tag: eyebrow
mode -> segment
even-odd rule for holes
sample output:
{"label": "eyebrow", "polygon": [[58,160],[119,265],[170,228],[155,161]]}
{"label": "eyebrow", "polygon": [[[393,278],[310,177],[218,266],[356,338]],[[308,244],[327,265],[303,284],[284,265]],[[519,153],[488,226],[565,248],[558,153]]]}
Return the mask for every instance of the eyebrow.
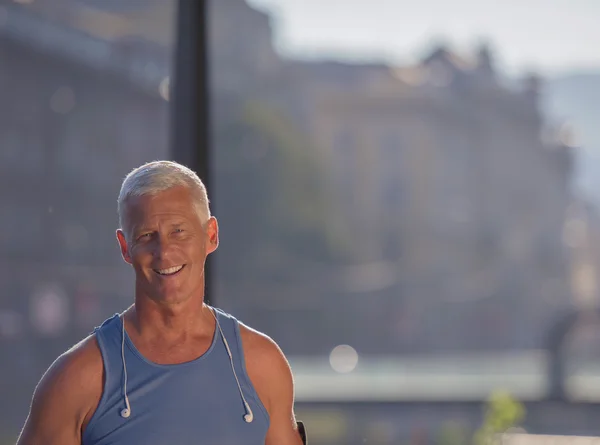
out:
{"label": "eyebrow", "polygon": [[[135,229],[133,233],[139,234],[142,233],[155,232],[159,232],[160,230],[156,228],[144,227],[140,227],[139,229]],[[169,230],[178,229],[184,227],[186,227],[186,225],[182,223],[178,223],[176,224],[171,224],[165,227],[163,227],[163,230]]]}
{"label": "eyebrow", "polygon": [[[154,227],[148,226],[143,226],[139,225],[141,226],[134,226],[132,230],[132,233],[137,234],[144,232],[153,232],[158,230]],[[173,222],[167,225],[170,229],[174,228],[178,228],[189,225],[184,221],[176,221],[178,222]]]}
{"label": "eyebrow", "polygon": [[137,234],[143,233],[150,232],[154,231],[156,229],[151,229],[150,227],[144,226],[138,226],[133,228],[132,233]]}

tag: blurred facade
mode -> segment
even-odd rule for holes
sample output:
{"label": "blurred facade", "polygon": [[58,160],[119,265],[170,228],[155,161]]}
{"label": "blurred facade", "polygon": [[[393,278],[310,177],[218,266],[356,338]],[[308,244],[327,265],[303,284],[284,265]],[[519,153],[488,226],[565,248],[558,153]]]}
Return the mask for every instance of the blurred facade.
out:
{"label": "blurred facade", "polygon": [[[0,27],[2,59],[10,62],[3,65],[0,93],[5,104],[12,104],[2,108],[4,118],[1,123],[3,200],[13,211],[3,216],[4,232],[21,234],[3,239],[4,260],[11,259],[3,270],[7,277],[6,283],[21,283],[27,287],[36,285],[37,281],[84,281],[101,294],[110,295],[128,282],[125,268],[116,261],[114,231],[105,229],[116,226],[116,198],[122,178],[134,166],[147,160],[168,156],[167,144],[168,108],[159,88],[162,80],[168,75],[168,52],[150,46],[149,57],[138,54],[133,59],[128,45],[113,44],[45,19],[21,8],[4,6],[1,12],[6,22]],[[153,63],[156,70],[147,70],[147,63]],[[40,277],[31,277],[32,269],[32,265]],[[23,289],[16,293],[29,293]]]}
{"label": "blurred facade", "polygon": [[[7,2],[0,6],[0,90],[2,119],[0,123],[0,198],[4,209],[0,221],[3,236],[0,241],[2,269],[0,281],[0,344],[3,356],[13,358],[3,363],[0,384],[3,400],[10,400],[15,409],[2,403],[0,418],[13,427],[22,421],[32,387],[43,371],[64,349],[89,332],[109,314],[121,309],[131,301],[131,276],[119,257],[114,232],[117,225],[116,200],[121,180],[130,169],[144,161],[168,157],[168,106],[158,87],[169,72],[170,54],[166,48],[145,43],[141,52],[126,42],[112,42],[95,37],[65,23],[68,14],[58,16],[61,9],[46,11]],[[44,1],[35,6],[45,7]]]}
{"label": "blurred facade", "polygon": [[[287,347],[307,353],[317,348],[339,311],[349,311],[343,324],[357,325],[378,321],[381,350],[368,352],[434,351],[440,349],[536,348],[555,311],[572,304],[567,258],[561,237],[570,200],[571,154],[567,146],[542,144],[537,82],[530,82],[517,91],[504,86],[488,49],[482,48],[474,61],[464,60],[444,47],[436,48],[416,67],[369,66],[283,60],[273,49],[269,17],[238,0],[211,2],[211,58],[215,152],[214,200],[225,230],[220,264],[241,263],[239,273],[217,280],[221,302],[274,332],[273,313],[292,323],[314,325],[315,337]],[[4,101],[18,105],[4,109],[4,181],[7,201],[15,211],[3,219],[8,228],[26,230],[28,243],[7,238],[4,252],[27,263],[33,258],[49,270],[41,283],[69,273],[81,281],[80,271],[69,267],[105,267],[109,278],[92,273],[85,283],[72,283],[72,288],[87,287],[99,295],[127,295],[127,272],[119,262],[111,228],[116,224],[114,204],[120,180],[129,169],[142,162],[168,156],[168,79],[173,39],[160,20],[173,15],[171,2],[114,3],[64,0],[48,11],[44,2],[3,6],[3,57],[10,61],[2,78]],[[288,216],[300,226],[284,233],[286,240],[262,239],[253,226],[243,227],[234,221],[238,213],[272,198],[259,195],[277,184],[263,179],[281,168],[291,182],[277,191],[297,203],[314,200],[303,176],[322,174],[322,206],[308,209],[327,213],[311,223],[306,212]],[[324,231],[337,230],[342,253],[329,246],[323,254],[312,251],[299,254],[303,231]],[[281,156],[294,131],[305,136],[299,147],[313,162]],[[8,283],[37,284],[7,267]],[[256,210],[255,218],[280,218],[271,228],[278,231],[286,218],[272,213],[261,216]],[[240,195],[239,184],[247,180],[255,194]],[[344,294],[356,302],[341,309],[338,303]],[[252,288],[259,289],[248,297],[239,294]],[[242,207],[228,198],[244,197]],[[281,285],[268,277],[283,275]],[[277,297],[282,293],[294,295],[284,301]],[[238,27],[225,26],[234,18]],[[239,140],[230,140],[234,128]]]}
{"label": "blurred facade", "polygon": [[[236,83],[239,102],[258,101],[290,119],[293,126],[308,137],[301,149],[317,160],[327,179],[322,185],[328,198],[324,226],[335,227],[343,241],[343,260],[313,267],[309,258],[301,259],[293,270],[298,278],[304,270],[319,286],[307,288],[305,278],[274,289],[272,298],[237,301],[235,297],[251,286],[250,281],[227,287],[222,299],[276,332],[278,328],[269,326],[273,311],[283,318],[290,299],[277,302],[277,295],[287,292],[302,300],[290,309],[287,323],[310,324],[324,338],[329,318],[322,313],[329,300],[333,319],[346,310],[338,305],[339,298],[350,298],[344,324],[355,326],[357,333],[376,322],[381,331],[372,330],[363,347],[360,334],[346,333],[346,340],[372,353],[497,348],[538,348],[556,313],[572,306],[568,254],[562,241],[567,208],[571,200],[573,149],[559,141],[558,134],[549,136],[538,104],[544,85],[533,75],[512,86],[495,70],[492,51],[483,45],[469,61],[443,46],[432,50],[418,66],[353,65],[329,61],[306,62],[282,59],[275,63],[270,40],[262,38],[270,28],[267,20],[253,22],[257,30],[240,31],[216,25],[231,46],[246,48],[246,54],[256,54],[244,65],[218,44],[212,48],[229,71],[246,73],[245,81]],[[226,17],[243,10],[248,18],[257,14],[238,1],[212,4]],[[290,259],[282,253],[269,269],[289,266]],[[261,36],[253,52],[246,42],[248,35]],[[217,164],[228,143],[216,140]],[[254,62],[269,59],[259,76]],[[215,95],[222,71],[215,67]],[[267,292],[271,284],[259,279],[261,288]],[[220,183],[216,188],[217,196],[229,185]],[[303,306],[305,318],[299,323],[299,306]],[[479,334],[463,329],[458,326],[469,326]],[[379,351],[371,342],[378,337]],[[254,259],[268,257],[255,252]],[[282,165],[288,173],[295,167]]]}
{"label": "blurred facade", "polygon": [[[544,145],[540,136],[544,129],[538,106],[538,84],[529,79],[520,90],[505,87],[494,69],[489,51],[483,47],[474,61],[466,61],[442,46],[425,57],[419,66],[393,69],[374,75],[365,69],[365,85],[335,88],[331,86],[317,92],[312,124],[320,144],[327,151],[340,217],[351,221],[357,258],[366,263],[381,261],[392,263],[399,287],[391,297],[397,301],[398,337],[407,345],[422,342],[421,347],[427,350],[442,348],[527,348],[539,346],[540,336],[558,309],[570,305],[567,257],[562,240],[567,208],[571,201],[572,149],[559,143],[557,137]],[[479,335],[456,331],[456,326],[475,326]],[[405,320],[416,318],[426,323],[410,328]],[[427,335],[436,326],[435,336]]]}

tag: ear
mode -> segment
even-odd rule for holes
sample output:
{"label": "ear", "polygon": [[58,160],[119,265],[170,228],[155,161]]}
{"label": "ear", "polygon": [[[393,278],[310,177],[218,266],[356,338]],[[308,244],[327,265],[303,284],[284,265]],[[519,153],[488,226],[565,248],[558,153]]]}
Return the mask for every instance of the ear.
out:
{"label": "ear", "polygon": [[206,253],[209,254],[213,252],[218,248],[219,242],[219,232],[217,219],[213,216],[211,216],[208,221],[206,225],[206,232],[207,238],[206,249]]}
{"label": "ear", "polygon": [[120,229],[119,228],[116,232],[117,239],[119,244],[122,256],[125,262],[129,264],[132,264],[131,255],[130,257],[127,241],[124,232]]}

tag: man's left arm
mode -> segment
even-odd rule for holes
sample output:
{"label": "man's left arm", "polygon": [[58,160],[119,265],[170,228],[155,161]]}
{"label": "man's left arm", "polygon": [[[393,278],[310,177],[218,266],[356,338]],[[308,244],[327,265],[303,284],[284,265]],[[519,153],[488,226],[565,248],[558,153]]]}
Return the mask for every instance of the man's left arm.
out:
{"label": "man's left arm", "polygon": [[302,439],[297,424],[294,411],[294,383],[292,373],[289,364],[280,351],[277,366],[273,369],[272,382],[270,393],[270,426],[267,435],[265,445],[303,445]]}
{"label": "man's left arm", "polygon": [[251,329],[247,328],[242,330],[242,338],[246,354],[246,364],[249,375],[270,417],[270,425],[267,433],[265,445],[303,445],[304,428],[297,423],[294,411],[294,381],[290,366],[282,351],[270,338]]}

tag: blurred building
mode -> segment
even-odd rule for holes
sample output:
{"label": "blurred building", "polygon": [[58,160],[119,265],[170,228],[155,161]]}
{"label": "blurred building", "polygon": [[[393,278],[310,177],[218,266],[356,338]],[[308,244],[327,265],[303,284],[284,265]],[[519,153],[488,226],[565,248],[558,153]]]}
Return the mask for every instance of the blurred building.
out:
{"label": "blurred building", "polygon": [[[391,263],[396,272],[397,286],[387,297],[397,302],[384,305],[380,315],[388,320],[381,325],[396,325],[389,317],[398,317],[396,335],[401,343],[420,344],[419,349],[510,347],[525,348],[539,346],[540,336],[558,308],[571,304],[567,260],[561,238],[570,196],[572,154],[569,147],[541,140],[544,127],[538,108],[538,82],[529,78],[521,88],[508,87],[494,68],[489,49],[483,47],[474,60],[466,60],[439,46],[414,67],[390,68],[375,73],[365,66],[361,84],[313,83],[314,109],[312,115],[312,129],[320,147],[327,152],[340,218],[351,223],[356,257],[363,264]],[[418,326],[410,324],[410,318],[421,320]]]}
{"label": "blurred building", "polygon": [[600,276],[600,216],[594,205],[582,199],[576,199],[570,205],[563,235],[564,241],[568,247],[570,262],[570,273],[573,292],[573,304],[576,309],[581,311],[594,310],[599,307],[600,300],[598,290],[598,280]]}
{"label": "blurred building", "polygon": [[0,431],[4,422],[15,425],[21,422],[29,401],[22,396],[23,388],[30,388],[51,361],[110,314],[131,303],[133,289],[129,270],[120,259],[115,236],[117,225],[116,200],[121,180],[129,170],[143,162],[168,156],[168,78],[171,52],[159,43],[105,39],[83,30],[69,22],[67,2],[51,2],[56,8],[44,9],[50,2],[3,2],[0,6],[0,116],[0,199],[3,209],[0,218],[0,264],[0,352],[12,358],[2,368],[0,393],[14,406],[0,405]]}
{"label": "blurred building", "polygon": [[264,90],[272,82],[280,69],[281,61],[274,48],[272,32],[271,17],[265,13],[252,8],[243,0],[212,0],[207,2],[208,8],[207,13],[210,19],[208,26],[208,34],[210,45],[210,57],[211,87],[213,94],[239,94],[250,95],[256,90]]}
{"label": "blurred building", "polygon": [[[443,46],[432,50],[417,66],[396,68],[382,64],[352,64],[329,61],[309,62],[280,58],[274,49],[269,15],[249,7],[244,0],[210,1],[211,85],[214,129],[225,128],[249,100],[272,104],[314,141],[313,154],[322,156],[333,199],[327,210],[333,225],[350,233],[348,267],[337,264],[319,266],[319,279],[286,284],[291,295],[310,295],[314,303],[322,304],[322,314],[313,313],[313,343],[301,342],[303,348],[318,348],[326,329],[338,333],[340,342],[349,336],[372,352],[497,347],[536,347],[553,312],[570,301],[567,260],[560,240],[570,199],[571,153],[563,146],[541,142],[543,127],[538,107],[539,82],[533,78],[518,88],[510,87],[494,69],[491,52],[483,46],[472,61],[464,59]],[[1,247],[11,261],[6,283],[28,296],[34,286],[68,272],[70,277],[90,276],[73,281],[69,295],[82,286],[87,294],[127,294],[126,268],[121,267],[111,227],[116,227],[115,201],[120,181],[129,169],[147,160],[168,157],[168,100],[173,28],[166,18],[175,19],[175,1],[55,0],[51,2],[2,2],[0,13],[0,50],[7,67],[0,75],[0,96],[14,107],[2,107],[2,200],[15,211],[1,220],[8,233],[18,228],[25,239],[3,238]],[[234,156],[215,130],[214,143],[219,169]],[[49,272],[38,280],[18,274],[34,261]],[[227,179],[216,179],[216,203],[226,187],[240,187]],[[262,302],[273,311],[288,304],[273,297]],[[356,326],[373,326],[371,337],[362,339]],[[244,149],[260,151],[261,138],[247,142]],[[285,315],[290,323],[300,315],[297,308]],[[299,269],[281,261],[278,266],[297,273]],[[254,287],[268,290],[275,279]],[[106,268],[101,278],[91,268]],[[270,294],[280,295],[279,287],[273,285]],[[259,263],[248,265],[249,276]],[[265,328],[274,319],[266,315]]]}
{"label": "blurred building", "polygon": [[[6,210],[0,219],[4,236],[0,241],[2,254],[4,295],[11,296],[11,304],[21,304],[26,312],[27,302],[38,286],[59,285],[70,298],[68,309],[78,315],[77,295],[85,289],[86,299],[98,299],[103,307],[115,307],[115,298],[124,297],[129,301],[131,292],[127,270],[120,261],[114,231],[117,225],[116,198],[121,180],[130,169],[142,162],[167,156],[168,105],[163,96],[169,91],[160,87],[169,72],[169,53],[161,47],[148,45],[147,53],[132,51],[131,47],[100,39],[58,22],[45,19],[40,13],[19,5],[0,6],[0,56],[3,68],[0,74],[1,119],[0,124],[0,183],[0,197]],[[99,307],[98,318],[106,315]],[[80,328],[90,331],[89,319],[87,326]]]}

